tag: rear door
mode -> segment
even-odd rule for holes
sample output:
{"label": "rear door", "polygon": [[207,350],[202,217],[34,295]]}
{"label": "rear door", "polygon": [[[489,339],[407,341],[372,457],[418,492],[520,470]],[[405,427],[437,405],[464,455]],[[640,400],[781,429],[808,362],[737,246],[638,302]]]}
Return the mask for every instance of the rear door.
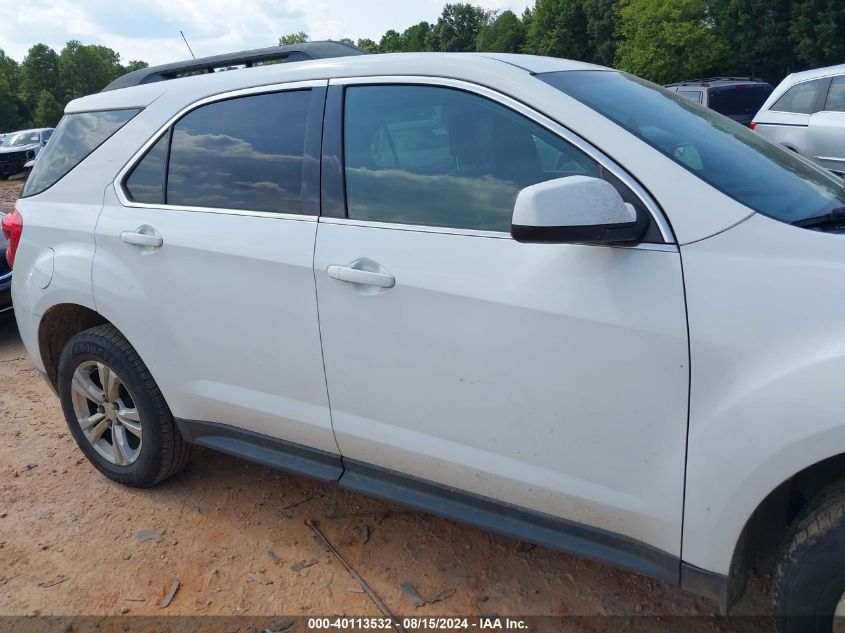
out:
{"label": "rear door", "polygon": [[789,88],[764,112],[758,113],[756,131],[769,140],[807,157],[812,157],[812,152],[808,128],[811,116],[823,108],[830,79],[823,78],[801,82]]}
{"label": "rear door", "polygon": [[839,76],[832,79],[823,110],[814,114],[810,118],[808,128],[810,150],[814,159],[827,168],[840,173],[845,173],[845,76]]}
{"label": "rear door", "polygon": [[159,136],[151,140],[143,159],[125,172],[124,181],[109,189],[96,231],[97,249],[94,264],[94,294],[98,309],[128,337],[150,368],[176,418],[234,426],[337,454],[331,427],[320,345],[312,264],[317,223],[320,133],[326,81],[288,85],[281,89],[262,88],[260,93],[218,97],[192,108]]}
{"label": "rear door", "polygon": [[344,108],[327,106],[326,140],[334,137],[344,110],[344,172],[332,188],[335,160],[324,158],[323,216],[319,226],[315,262],[323,348],[336,437],[348,468],[344,479],[379,495],[398,490],[390,470],[539,512],[628,535],[672,553],[679,554],[688,381],[687,343],[680,259],[675,246],[655,242],[636,248],[519,244],[508,235],[513,204],[518,189],[540,181],[578,174],[605,178],[614,183],[628,202],[643,204],[630,188],[594,158],[531,118],[525,106],[486,90],[444,80],[406,79],[414,85],[396,84],[395,77],[385,85],[332,86]]}

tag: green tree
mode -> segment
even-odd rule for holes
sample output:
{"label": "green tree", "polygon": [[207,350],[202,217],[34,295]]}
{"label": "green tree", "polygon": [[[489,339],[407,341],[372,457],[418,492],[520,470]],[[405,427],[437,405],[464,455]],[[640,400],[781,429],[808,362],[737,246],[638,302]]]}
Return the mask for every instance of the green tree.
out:
{"label": "green tree", "polygon": [[404,30],[402,36],[404,51],[409,52],[417,52],[430,50],[429,43],[432,29],[432,25],[425,21],[422,21]]}
{"label": "green tree", "polygon": [[707,0],[620,0],[618,8],[618,23],[616,32],[619,39],[615,59],[617,67],[658,83],[664,83],[718,72],[728,58],[730,50],[726,41],[716,32],[709,20]]}
{"label": "green tree", "polygon": [[0,50],[0,81],[5,81],[8,90],[13,93],[17,93],[19,87],[20,77],[20,67],[17,61],[6,55],[2,48]]}
{"label": "green tree", "polygon": [[521,51],[525,40],[525,29],[523,23],[513,12],[508,10],[500,14],[490,23],[484,26],[478,36],[475,47],[479,51],[486,51],[510,53],[517,53]]}
{"label": "green tree", "polygon": [[8,77],[4,76],[0,76],[0,132],[11,132],[28,126],[29,120],[25,106],[23,102],[13,90],[9,87]]}
{"label": "green tree", "polygon": [[355,41],[350,38],[346,37],[342,38],[341,37],[338,41],[341,43],[343,43],[351,45],[355,45]]}
{"label": "green tree", "polygon": [[138,60],[134,60],[129,62],[124,66],[122,70],[122,74],[146,68],[150,65],[146,62]]}
{"label": "green tree", "polygon": [[358,47],[371,53],[375,53],[379,52],[378,44],[371,39],[367,38],[358,39],[357,44]]}
{"label": "green tree", "polygon": [[586,61],[612,67],[614,61],[617,42],[615,37],[616,25],[616,8],[617,0],[583,0],[583,9],[586,21],[588,56]]}
{"label": "green tree", "polygon": [[478,35],[484,26],[489,23],[492,14],[485,9],[464,3],[446,4],[440,17],[431,32],[429,39],[430,50],[450,52],[463,52],[474,51]]}
{"label": "green tree", "polygon": [[299,44],[304,43],[309,41],[309,37],[308,34],[302,31],[297,32],[281,36],[279,39],[279,46]]}
{"label": "green tree", "polygon": [[29,109],[33,110],[42,91],[57,91],[60,85],[59,76],[59,57],[53,49],[44,44],[36,44],[30,48],[20,67],[20,75],[19,94]]}
{"label": "green tree", "polygon": [[794,0],[790,32],[791,39],[797,59],[806,67],[819,67],[843,62],[845,58],[845,4],[840,0]]}
{"label": "green tree", "polygon": [[401,34],[394,30],[393,28],[384,33],[378,45],[379,52],[384,53],[404,52],[404,43]]}
{"label": "green tree", "polygon": [[774,84],[778,83],[784,76],[799,66],[793,47],[789,45],[790,26],[793,0],[711,0],[710,11],[716,31],[727,43],[731,52],[723,67],[725,73],[733,75],[751,75],[761,77]]}
{"label": "green tree", "polygon": [[45,90],[40,95],[34,112],[33,123],[35,127],[54,127],[62,116],[64,108],[53,95],[53,94]]}
{"label": "green tree", "polygon": [[84,45],[75,40],[70,40],[59,54],[59,72],[62,95],[66,101],[97,92],[123,73],[123,68],[120,64],[119,54],[107,47],[95,45]]}
{"label": "green tree", "polygon": [[528,32],[528,47],[531,53],[580,60],[587,60],[591,59],[587,25],[587,19],[582,0],[537,0],[535,5]]}

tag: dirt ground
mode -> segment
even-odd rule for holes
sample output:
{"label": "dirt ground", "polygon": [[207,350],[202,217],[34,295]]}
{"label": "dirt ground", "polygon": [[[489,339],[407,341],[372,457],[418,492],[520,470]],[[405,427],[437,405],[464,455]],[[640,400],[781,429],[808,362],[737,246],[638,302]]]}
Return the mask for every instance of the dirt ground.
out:
{"label": "dirt ground", "polygon": [[[475,529],[204,450],[197,450],[187,471],[151,490],[134,490],[111,483],[87,463],[68,432],[56,398],[32,367],[19,338],[13,318],[0,319],[0,616],[19,615],[356,615],[379,615],[378,609],[333,555],[319,546],[305,520],[315,520],[330,541],[395,615],[529,615],[708,616],[715,613],[716,605],[666,584],[539,547],[531,547]],[[761,579],[754,577],[747,597],[736,611],[741,614],[766,614],[768,605]],[[731,630],[729,622],[700,617],[685,619],[680,631]],[[14,201],[9,182],[0,182],[0,209],[8,209]],[[401,585],[410,583],[427,604],[417,607]],[[162,609],[161,602],[176,579],[181,584],[169,607]]]}

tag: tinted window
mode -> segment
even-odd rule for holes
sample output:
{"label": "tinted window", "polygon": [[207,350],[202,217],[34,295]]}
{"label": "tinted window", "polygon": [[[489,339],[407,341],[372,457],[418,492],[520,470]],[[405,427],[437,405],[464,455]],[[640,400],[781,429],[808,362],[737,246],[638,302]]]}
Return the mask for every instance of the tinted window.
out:
{"label": "tinted window", "polygon": [[166,196],[166,204],[275,212],[300,213],[302,208],[302,176],[306,121],[310,91],[303,90],[243,97],[210,104],[190,112],[173,126]]}
{"label": "tinted window", "polygon": [[804,82],[796,85],[791,88],[785,93],[771,106],[770,110],[776,111],[806,114],[813,114],[819,110],[819,98],[821,91],[825,89],[828,79],[820,79]]}
{"label": "tinted window", "polygon": [[717,189],[754,210],[774,218],[789,222],[822,214],[845,205],[845,191],[842,181],[794,154],[767,141],[740,124],[645,81],[623,73],[600,71],[545,73],[538,77],[592,108],[644,141]]}
{"label": "tinted window", "polygon": [[701,91],[689,91],[679,90],[678,93],[681,96],[697,103],[702,103],[702,98],[701,100],[702,95]]}
{"label": "tinted window", "polygon": [[420,86],[369,86],[347,88],[345,108],[345,168],[349,218],[364,220],[498,231],[509,231],[515,198],[521,188],[547,180],[576,174],[602,177],[601,167],[583,153],[526,118],[489,100],[457,90]]}
{"label": "tinted window", "polygon": [[722,114],[729,115],[754,115],[761,107],[772,91],[771,85],[740,85],[710,89],[708,104],[710,108]]}
{"label": "tinted window", "polygon": [[137,202],[153,204],[162,204],[164,200],[164,182],[166,153],[169,140],[169,131],[149,149],[144,157],[135,167],[127,178],[125,186],[130,198]]}
{"label": "tinted window", "polygon": [[834,77],[831,83],[825,106],[825,110],[832,111],[845,111],[845,76]]}
{"label": "tinted window", "polygon": [[48,141],[50,137],[52,134],[52,130],[47,130],[42,133],[42,141],[44,142]]}
{"label": "tinted window", "polygon": [[104,142],[140,111],[138,108],[118,110],[71,114],[64,116],[55,130],[51,142],[47,144],[40,154],[23,190],[22,196],[35,195],[45,190],[59,180]]}

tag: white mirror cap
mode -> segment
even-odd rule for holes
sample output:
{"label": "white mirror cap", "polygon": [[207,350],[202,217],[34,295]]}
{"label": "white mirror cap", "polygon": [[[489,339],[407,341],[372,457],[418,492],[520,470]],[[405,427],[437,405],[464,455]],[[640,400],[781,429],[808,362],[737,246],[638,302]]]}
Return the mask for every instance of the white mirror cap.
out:
{"label": "white mirror cap", "polygon": [[517,196],[514,208],[513,225],[541,227],[566,226],[585,226],[627,224],[636,221],[637,215],[633,206],[624,202],[617,190],[609,183],[601,179],[584,176],[569,176],[539,183],[522,189]]}

